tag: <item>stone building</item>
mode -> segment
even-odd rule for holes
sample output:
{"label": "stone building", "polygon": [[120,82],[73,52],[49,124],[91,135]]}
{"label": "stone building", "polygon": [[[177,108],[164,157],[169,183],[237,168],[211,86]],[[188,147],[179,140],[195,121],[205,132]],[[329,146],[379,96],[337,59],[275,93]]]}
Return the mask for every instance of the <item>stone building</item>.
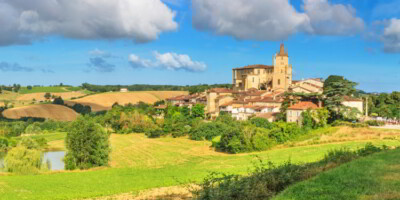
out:
{"label": "stone building", "polygon": [[292,84],[292,67],[289,63],[289,57],[287,52],[285,52],[284,46],[285,45],[281,44],[280,51],[273,56],[273,65],[252,65],[239,68],[234,68],[232,72],[233,78],[233,85],[235,90],[246,91],[253,88],[257,89],[261,89],[271,91],[287,91]]}

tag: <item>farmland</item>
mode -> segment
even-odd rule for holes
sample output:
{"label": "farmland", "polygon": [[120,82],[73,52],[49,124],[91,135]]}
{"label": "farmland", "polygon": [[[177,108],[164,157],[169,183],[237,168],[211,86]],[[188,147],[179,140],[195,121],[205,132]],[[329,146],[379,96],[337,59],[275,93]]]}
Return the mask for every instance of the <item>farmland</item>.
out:
{"label": "farmland", "polygon": [[[363,146],[368,142],[378,145],[399,146],[400,142],[394,138],[378,139],[374,137],[338,142],[298,146],[294,144],[279,146],[271,150],[267,151],[234,155],[217,152],[210,148],[211,142],[205,141],[193,141],[184,137],[180,138],[165,137],[156,139],[150,139],[141,134],[118,135],[112,134],[111,139],[112,152],[111,156],[110,167],[84,171],[78,171],[58,173],[49,173],[33,176],[0,176],[0,182],[4,189],[0,191],[0,199],[74,199],[104,196],[110,196],[117,194],[128,193],[132,195],[147,189],[180,185],[192,182],[199,182],[212,171],[240,174],[246,174],[251,169],[258,158],[280,164],[290,159],[293,163],[302,163],[320,160],[330,150],[345,147],[354,150]],[[357,132],[362,133],[370,129],[353,129],[341,128],[329,131],[328,135],[334,135],[339,132],[350,136]],[[50,148],[63,146],[62,134],[51,135]],[[400,134],[394,130],[373,130],[376,137],[383,134]],[[325,135],[314,135],[320,138]]]}
{"label": "farmland", "polygon": [[75,120],[78,116],[78,114],[73,110],[67,107],[58,105],[44,104],[40,104],[42,105],[32,105],[9,109],[6,110],[2,113],[4,117],[11,119],[19,119],[25,117],[41,118],[45,118],[52,119],[60,121],[71,121]]}
{"label": "farmland", "polygon": [[32,87],[32,89],[28,89],[27,87],[22,87],[19,92],[21,94],[39,93],[48,93],[46,92],[53,93],[58,93],[67,92],[83,90],[81,88],[73,87],[66,87],[60,86],[48,87],[42,86],[44,87]]}
{"label": "farmland", "polygon": [[113,104],[116,103],[123,105],[130,104],[128,103],[135,104],[140,101],[151,104],[157,101],[176,96],[186,94],[188,93],[184,91],[146,91],[144,92],[129,92],[125,93],[117,92],[111,92],[92,95],[77,99],[67,102],[67,104],[71,104],[78,103],[83,105],[87,105],[92,107],[92,111],[97,111],[106,110],[110,109]]}

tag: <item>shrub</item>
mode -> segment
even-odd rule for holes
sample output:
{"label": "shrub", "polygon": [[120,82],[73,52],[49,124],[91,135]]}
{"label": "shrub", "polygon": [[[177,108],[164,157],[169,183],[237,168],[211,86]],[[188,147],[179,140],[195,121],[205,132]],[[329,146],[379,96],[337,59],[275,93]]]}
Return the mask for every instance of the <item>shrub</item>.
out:
{"label": "shrub", "polygon": [[110,148],[109,145],[109,135],[102,126],[96,123],[88,117],[80,117],[74,122],[70,125],[65,141],[66,142],[67,154],[64,160],[66,164],[65,169],[72,170],[76,168],[83,169],[87,169],[89,168],[108,165]]}
{"label": "shrub", "polygon": [[30,149],[24,146],[24,145],[20,145],[18,146],[13,148],[9,151],[8,152],[5,158],[5,162],[7,171],[10,172],[20,174],[37,174],[42,168],[42,152],[36,149]]}
{"label": "shrub", "polygon": [[365,125],[366,124],[370,126],[384,126],[385,124],[383,121],[371,120],[367,121],[365,121]]}
{"label": "shrub", "polygon": [[368,127],[369,125],[365,123],[362,123],[350,122],[337,120],[335,121],[330,125],[335,126],[346,126],[354,128],[359,128]]}
{"label": "shrub", "polygon": [[52,103],[53,104],[60,105],[64,105],[64,99],[63,101],[62,97],[58,97],[54,99]]}
{"label": "shrub", "polygon": [[1,137],[0,138],[0,152],[7,150],[7,149],[9,146],[9,142],[7,138]]}
{"label": "shrub", "polygon": [[31,124],[26,127],[25,132],[27,134],[37,134],[41,133],[42,129],[41,131],[40,124],[36,122],[32,124]]}
{"label": "shrub", "polygon": [[250,123],[256,126],[257,127],[270,129],[272,126],[272,125],[268,120],[264,118],[255,117],[250,119]]}
{"label": "shrub", "polygon": [[205,140],[203,139],[209,140],[213,140],[211,139],[223,133],[224,133],[227,128],[226,125],[220,122],[211,122],[209,123],[202,123],[196,127],[191,130],[190,134],[190,138],[193,140]]}

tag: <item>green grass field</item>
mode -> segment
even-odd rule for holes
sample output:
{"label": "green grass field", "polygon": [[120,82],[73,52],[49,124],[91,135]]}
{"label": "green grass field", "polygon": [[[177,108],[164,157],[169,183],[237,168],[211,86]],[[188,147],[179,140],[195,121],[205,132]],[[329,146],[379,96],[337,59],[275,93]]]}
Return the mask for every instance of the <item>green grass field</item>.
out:
{"label": "green grass field", "polygon": [[[377,139],[339,142],[314,145],[287,147],[282,146],[268,151],[235,155],[216,152],[210,148],[211,142],[205,141],[194,141],[184,138],[174,138],[168,137],[156,139],[150,139],[141,134],[119,135],[113,134],[111,138],[112,150],[110,167],[97,169],[89,171],[55,172],[32,176],[6,175],[0,177],[0,199],[78,199],[111,195],[125,193],[136,193],[143,190],[154,188],[178,185],[200,181],[211,172],[219,172],[239,174],[247,174],[253,167],[259,158],[279,164],[289,160],[295,163],[301,163],[319,161],[329,150],[340,148],[356,149],[362,147],[368,142],[378,145],[399,146],[400,141],[392,139]],[[56,134],[48,137],[50,147],[63,147],[64,142],[60,139],[66,135]]]}
{"label": "green grass field", "polygon": [[[201,181],[211,172],[220,172],[236,174],[247,174],[253,167],[259,158],[279,164],[289,160],[295,163],[302,163],[318,161],[330,150],[340,148],[348,148],[354,150],[363,146],[370,141],[375,145],[381,145],[396,146],[400,145],[400,141],[395,139],[366,139],[359,141],[350,141],[291,147],[281,146],[268,151],[235,155],[216,152],[210,148],[211,142],[207,141],[193,141],[186,138],[175,138],[169,137],[154,139],[150,139],[142,134],[119,135],[113,134],[111,140],[112,152],[111,156],[110,167],[96,169],[88,171],[60,172],[50,172],[45,174],[28,176],[12,175],[0,175],[0,199],[78,199],[113,195],[124,193],[137,193],[146,189],[172,186]],[[45,137],[49,142],[50,148],[63,149],[65,133],[56,133],[31,137]],[[380,135],[387,132],[386,130],[377,130],[375,134]],[[351,129],[360,132],[366,131],[363,129]],[[329,135],[334,135],[332,131],[325,131]],[[315,133],[315,137],[321,137],[320,134]]]}
{"label": "green grass field", "polygon": [[53,93],[58,93],[67,92],[83,90],[79,87],[68,87],[60,86],[52,87],[47,86],[43,87],[34,87],[30,90],[26,88],[28,87],[21,87],[21,88],[19,92],[21,94],[40,93],[46,92]]}
{"label": "green grass field", "polygon": [[312,179],[292,186],[275,198],[277,200],[324,200],[351,199],[376,200],[391,200],[400,199],[400,148],[393,151],[379,153],[371,156],[354,161],[327,172],[323,173]]}

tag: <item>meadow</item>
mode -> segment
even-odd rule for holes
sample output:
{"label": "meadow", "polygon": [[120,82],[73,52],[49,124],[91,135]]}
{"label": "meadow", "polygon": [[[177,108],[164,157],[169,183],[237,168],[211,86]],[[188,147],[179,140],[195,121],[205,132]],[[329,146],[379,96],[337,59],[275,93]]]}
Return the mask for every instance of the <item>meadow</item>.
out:
{"label": "meadow", "polygon": [[[100,168],[84,171],[60,172],[53,172],[32,176],[6,175],[0,176],[0,199],[80,199],[114,195],[124,193],[136,194],[141,191],[149,189],[187,184],[193,182],[199,182],[211,172],[220,172],[238,174],[247,174],[258,160],[270,161],[276,164],[281,164],[289,160],[295,163],[304,163],[317,161],[323,158],[326,153],[332,149],[345,148],[353,150],[363,147],[366,143],[371,142],[375,145],[400,146],[400,141],[389,137],[380,139],[377,137],[383,135],[400,134],[400,131],[390,130],[373,130],[376,137],[350,140],[350,136],[356,133],[362,133],[370,129],[350,129],[341,128],[337,129],[328,129],[320,134],[316,132],[309,140],[316,138],[321,138],[325,135],[334,135],[338,133],[344,135],[346,131],[349,137],[347,141],[301,145],[301,141],[276,147],[268,151],[239,154],[229,154],[217,152],[210,148],[211,142],[207,141],[193,141],[184,137],[180,138],[164,137],[156,139],[151,139],[141,134],[118,135],[113,133],[110,140],[112,148],[110,167]],[[57,133],[53,135],[42,135],[49,138],[50,148],[62,148],[65,134]]]}
{"label": "meadow", "polygon": [[51,87],[53,86],[44,86],[42,87],[32,87],[32,89],[28,89],[27,87],[21,87],[21,89],[19,91],[20,94],[40,93],[48,93],[46,92],[53,93],[58,93],[67,92],[83,90],[81,88],[77,87],[71,87],[57,86]]}
{"label": "meadow", "polygon": [[398,159],[400,156],[400,148],[393,151],[383,152],[345,164],[337,168],[319,175],[307,181],[296,184],[287,189],[275,198],[277,200],[287,200],[291,199],[302,200],[322,200],[352,199],[379,200],[400,199],[400,160]]}

